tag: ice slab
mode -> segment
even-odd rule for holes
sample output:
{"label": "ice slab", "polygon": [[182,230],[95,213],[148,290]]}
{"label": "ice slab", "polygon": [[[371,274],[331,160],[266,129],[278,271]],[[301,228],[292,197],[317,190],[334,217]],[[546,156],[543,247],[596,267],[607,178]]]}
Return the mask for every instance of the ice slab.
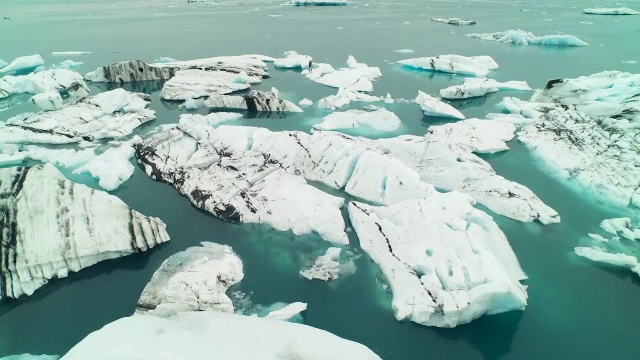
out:
{"label": "ice slab", "polygon": [[447,24],[459,26],[465,26],[472,25],[476,24],[476,21],[472,20],[468,20],[457,18],[432,18],[431,21],[444,23]]}
{"label": "ice slab", "polygon": [[310,69],[302,72],[307,78],[317,83],[331,87],[348,89],[356,91],[369,92],[373,91],[373,81],[381,77],[382,73],[378,67],[370,67],[366,64],[360,63],[352,56],[349,56],[347,60],[347,67],[336,70],[329,64],[317,63]]}
{"label": "ice slab", "polygon": [[0,99],[15,94],[26,93],[37,94],[54,91],[61,92],[78,84],[86,89],[87,93],[89,92],[82,75],[74,71],[65,69],[52,69],[26,75],[13,76],[9,75],[0,78]]}
{"label": "ice slab", "polygon": [[519,29],[517,30],[510,30],[502,32],[488,33],[477,33],[467,34],[468,37],[513,44],[520,45],[531,45],[554,46],[588,46],[589,44],[572,35],[557,35],[537,36],[532,33]]}
{"label": "ice slab", "polygon": [[409,319],[424,326],[452,327],[469,322],[485,314],[495,314],[512,310],[523,310],[527,303],[526,288],[518,282],[527,279],[505,237],[489,215],[471,206],[475,203],[469,196],[455,192],[433,194],[427,198],[406,201],[385,207],[375,207],[352,201],[348,208],[350,218],[363,249],[381,269],[391,287],[393,294],[392,305],[398,320]]}
{"label": "ice slab", "polygon": [[248,89],[252,83],[260,82],[262,78],[250,78],[246,73],[242,72],[246,77],[238,80],[238,74],[226,71],[212,71],[196,69],[178,70],[173,77],[164,84],[160,95],[162,99],[169,100],[185,100],[193,98],[205,97],[214,94],[227,94],[238,91]]}
{"label": "ice slab", "polygon": [[286,4],[288,5],[297,6],[346,6],[349,2],[346,0],[293,0]]}
{"label": "ice slab", "polygon": [[349,88],[339,88],[339,89],[336,95],[331,95],[323,98],[318,101],[318,109],[324,109],[335,110],[344,106],[348,105],[352,102],[375,102],[382,101],[383,98],[356,91]]}
{"label": "ice slab", "polygon": [[310,267],[300,271],[300,275],[309,280],[318,279],[324,281],[329,281],[337,279],[340,273],[340,256],[342,249],[334,247],[330,247],[326,252],[326,253],[318,257]]}
{"label": "ice slab", "polygon": [[313,125],[313,129],[318,130],[326,130],[355,129],[364,128],[384,133],[397,130],[401,124],[400,118],[392,112],[383,108],[379,108],[372,111],[354,110],[350,110],[343,112],[334,112],[324,117],[321,123]]}
{"label": "ice slab", "polygon": [[440,96],[445,99],[463,99],[483,96],[490,93],[506,90],[525,91],[530,91],[531,89],[525,81],[515,81],[499,82],[493,79],[481,78],[465,78],[463,85],[456,85],[440,90]]}
{"label": "ice slab", "polygon": [[43,59],[40,55],[32,55],[30,56],[25,56],[19,57],[15,59],[10,63],[0,67],[0,75],[9,75],[18,73],[23,72],[29,72],[34,70],[45,63]]}
{"label": "ice slab", "polygon": [[258,360],[285,359],[326,359],[381,360],[378,356],[363,345],[343,339],[325,331],[304,325],[270,319],[252,317],[209,311],[183,312],[161,318],[148,315],[137,315],[120,319],[91,334],[70,350],[62,359],[67,360],[85,360],[89,358],[96,360],[118,359],[123,360],[159,360],[188,359],[192,360],[227,359],[254,359]]}
{"label": "ice slab", "polygon": [[3,222],[15,225],[1,228],[2,238],[8,241],[1,250],[3,258],[7,260],[0,270],[2,277],[2,297],[16,298],[24,294],[29,295],[52,279],[66,277],[69,272],[76,272],[104,260],[116,258],[144,251],[169,240],[164,223],[157,218],[147,217],[130,208],[117,197],[68,181],[51,163],[27,168],[10,168],[0,169],[0,208],[3,214]]}
{"label": "ice slab", "polygon": [[301,316],[301,313],[307,310],[307,303],[297,302],[289,304],[280,309],[269,312],[265,317],[266,318],[270,319],[283,321],[287,321],[293,318]]}
{"label": "ice slab", "polygon": [[448,117],[458,119],[464,119],[465,117],[462,113],[450,105],[419,90],[417,98],[413,101],[420,106],[426,116],[433,116]]}
{"label": "ice slab", "polygon": [[76,56],[88,54],[91,54],[91,52],[85,51],[59,51],[57,52],[52,52],[52,55],[55,56]]}
{"label": "ice slab", "polygon": [[399,64],[410,67],[425,70],[436,71],[481,77],[486,77],[490,71],[498,68],[498,64],[489,56],[477,56],[469,57],[458,55],[440,55],[442,56],[431,57],[415,58],[398,61]]}
{"label": "ice slab", "polygon": [[605,15],[636,15],[640,14],[640,12],[629,8],[623,7],[618,8],[589,8],[583,9],[584,14]]}
{"label": "ice slab", "polygon": [[295,51],[288,51],[284,53],[285,58],[279,58],[274,60],[274,66],[278,68],[291,68],[307,69],[312,66],[312,60],[313,60],[311,56],[299,54]]}

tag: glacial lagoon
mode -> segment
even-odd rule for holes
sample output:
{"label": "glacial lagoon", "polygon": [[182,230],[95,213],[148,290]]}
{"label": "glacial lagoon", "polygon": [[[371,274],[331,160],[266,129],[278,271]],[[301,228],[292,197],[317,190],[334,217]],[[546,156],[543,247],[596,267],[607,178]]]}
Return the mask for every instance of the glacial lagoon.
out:
{"label": "glacial lagoon", "polygon": [[[562,217],[559,223],[544,225],[538,222],[523,223],[496,214],[480,204],[504,232],[526,275],[528,302],[525,310],[485,316],[453,329],[430,327],[395,319],[385,277],[362,249],[354,231],[347,231],[350,251],[355,253],[356,272],[328,283],[303,279],[298,272],[330,246],[317,235],[301,235],[273,230],[269,225],[226,223],[199,209],[169,185],[152,180],[138,165],[132,177],[112,193],[138,212],[164,220],[171,240],[146,252],[99,263],[61,279],[54,279],[30,296],[0,301],[0,356],[25,353],[62,355],[92,332],[117,319],[131,315],[142,290],[164,259],[204,240],[231,246],[242,260],[245,276],[234,289],[249,294],[252,304],[307,302],[303,323],[365,345],[383,359],[458,358],[462,359],[633,358],[640,350],[633,328],[640,320],[635,301],[640,294],[640,278],[627,269],[597,264],[574,254],[574,248],[584,244],[587,233],[603,233],[598,226],[603,219],[638,215],[634,209],[607,205],[559,177],[515,138],[507,151],[481,155],[499,175],[528,187]],[[360,62],[381,68],[382,77],[374,82],[373,95],[413,100],[419,90],[437,96],[441,88],[461,84],[465,76],[411,69],[396,63],[402,59],[453,54],[469,56],[489,55],[501,66],[488,76],[499,81],[522,80],[535,89],[543,89],[550,79],[576,78],[611,69],[640,74],[640,16],[604,16],[583,14],[582,8],[605,6],[596,1],[406,1],[350,1],[348,6],[292,7],[273,2],[250,0],[188,3],[182,0],[94,1],[4,0],[0,8],[0,57],[8,62],[22,55],[41,54],[48,68],[68,59],[84,63],[74,70],[83,74],[114,62],[137,59],[150,63],[163,57],[185,60],[227,55],[260,54],[277,57],[290,50],[312,56],[314,61],[342,67],[350,54]],[[296,103],[305,97],[316,102],[337,90],[309,81],[296,70],[284,70],[268,65],[271,77],[251,87],[266,91],[277,87],[281,97]],[[397,101],[392,104],[372,103],[395,113],[402,120],[399,129],[383,134],[352,133],[372,138],[426,134],[430,126],[448,124],[452,119],[425,116],[416,103]],[[538,35],[572,34],[590,45],[585,47],[525,46],[469,38],[465,34],[498,32],[519,28]],[[294,130],[307,132],[328,113],[313,106],[299,113],[258,116],[244,112],[245,118],[227,124],[263,127],[273,131]],[[160,100],[161,80],[122,84],[125,90],[148,93],[157,119],[135,130],[143,137],[159,125],[176,123],[184,111],[177,102]],[[507,95],[529,100],[532,92],[494,92],[482,97],[448,101],[468,118],[485,118],[487,113],[500,112],[496,105]],[[35,109],[27,95],[14,95],[0,103],[0,121]],[[431,17],[474,19],[476,25],[454,26],[431,21]],[[89,176],[64,173],[69,179],[100,190],[98,182]],[[320,183],[313,186],[350,201],[355,198]],[[117,87],[113,84],[89,83],[93,95]],[[53,56],[53,51],[90,51],[80,56]],[[354,102],[339,111],[365,108],[370,103]],[[619,1],[615,7],[639,8],[634,1]],[[347,227],[351,228],[346,204],[341,210]],[[395,52],[410,48],[414,53]]]}

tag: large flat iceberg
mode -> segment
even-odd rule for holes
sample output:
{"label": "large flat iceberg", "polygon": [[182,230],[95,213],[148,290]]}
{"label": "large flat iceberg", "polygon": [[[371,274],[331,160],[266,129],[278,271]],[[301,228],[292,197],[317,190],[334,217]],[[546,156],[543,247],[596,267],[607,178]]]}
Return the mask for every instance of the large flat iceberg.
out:
{"label": "large flat iceberg", "polygon": [[472,25],[476,24],[476,21],[472,20],[468,20],[457,18],[438,18],[436,17],[431,19],[431,21],[436,22],[459,26],[465,26]]}
{"label": "large flat iceberg", "polygon": [[76,272],[104,260],[116,258],[144,251],[169,240],[164,223],[156,218],[145,216],[130,208],[116,197],[67,180],[50,163],[29,168],[10,168],[0,169],[0,223],[8,225],[0,227],[4,246],[0,250],[4,260],[0,269],[2,297],[16,298],[24,294],[29,295],[52,279],[66,277],[69,272]]}
{"label": "large flat iceberg", "polygon": [[589,8],[583,9],[584,14],[605,15],[639,15],[640,11],[637,11],[629,8],[623,7],[618,8]]}
{"label": "large flat iceberg", "polygon": [[415,58],[397,61],[400,64],[409,67],[425,70],[444,72],[458,74],[482,77],[486,77],[490,71],[498,68],[498,64],[489,56],[477,56],[469,57],[458,55],[440,55],[442,56],[431,57]]}
{"label": "large flat iceberg", "polygon": [[588,46],[589,44],[572,35],[557,35],[537,36],[532,33],[519,29],[517,30],[510,30],[502,32],[488,33],[477,33],[467,34],[468,37],[484,40],[494,41],[520,45],[530,45],[557,46]]}
{"label": "large flat iceberg", "polygon": [[400,118],[392,112],[383,108],[379,108],[372,111],[354,110],[350,110],[343,112],[334,112],[324,117],[321,123],[313,125],[313,129],[319,130],[361,129],[360,128],[381,132],[389,132],[397,130],[401,124]]}
{"label": "large flat iceberg", "polygon": [[245,72],[246,78],[239,78],[239,74],[226,71],[211,71],[196,69],[187,69],[183,70],[178,70],[173,77],[164,84],[160,95],[162,99],[169,100],[184,100],[208,96],[214,94],[227,94],[238,91],[248,89],[252,83],[260,82],[262,78],[250,78]]}
{"label": "large flat iceberg", "polygon": [[371,67],[363,63],[359,63],[353,56],[349,56],[347,60],[347,67],[336,70],[329,64],[317,63],[310,69],[303,71],[302,74],[312,81],[328,86],[336,88],[343,88],[356,91],[369,92],[373,92],[373,81],[381,77],[382,73],[378,67]]}
{"label": "large flat iceberg", "polygon": [[465,78],[463,85],[456,85],[440,90],[440,96],[445,99],[463,99],[483,96],[487,94],[504,90],[529,91],[532,90],[525,81],[515,81],[499,82],[493,79],[481,78]]}
{"label": "large flat iceberg", "polygon": [[526,289],[519,281],[527,279],[505,237],[489,215],[471,206],[475,203],[469,196],[455,192],[435,194],[424,199],[404,201],[388,207],[375,207],[357,202],[351,202],[348,209],[350,218],[364,251],[378,264],[390,285],[393,293],[392,305],[398,320],[409,319],[424,326],[452,327],[469,322],[485,314],[494,314],[512,310],[523,310],[527,303]]}

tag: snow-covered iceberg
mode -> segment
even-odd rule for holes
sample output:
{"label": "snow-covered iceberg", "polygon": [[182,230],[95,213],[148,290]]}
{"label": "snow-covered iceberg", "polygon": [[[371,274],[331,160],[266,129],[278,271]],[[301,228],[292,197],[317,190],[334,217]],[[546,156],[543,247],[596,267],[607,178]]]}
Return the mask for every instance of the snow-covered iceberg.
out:
{"label": "snow-covered iceberg", "polygon": [[457,18],[432,18],[431,21],[444,23],[447,24],[459,26],[466,26],[476,24],[476,21],[472,20],[468,20]]}
{"label": "snow-covered iceberg", "polygon": [[349,88],[339,88],[339,89],[336,95],[331,95],[323,98],[318,101],[318,109],[324,109],[335,110],[344,106],[349,105],[352,101],[357,102],[375,102],[382,101],[383,98],[356,91]]}
{"label": "snow-covered iceberg", "polygon": [[452,327],[469,322],[485,314],[495,314],[512,310],[523,310],[527,303],[526,288],[518,282],[526,278],[505,236],[489,215],[473,207],[474,202],[469,196],[455,192],[434,194],[424,199],[404,201],[387,207],[376,207],[357,202],[351,202],[348,208],[351,221],[364,251],[378,264],[390,285],[393,295],[392,305],[398,320],[409,319],[424,326]]}
{"label": "snow-covered iceberg", "polygon": [[154,310],[159,306],[180,306],[191,311],[218,311],[230,313],[235,312],[231,299],[225,294],[229,287],[241,281],[244,275],[242,262],[229,246],[204,241],[200,246],[191,247],[173,255],[163,262],[144,289],[136,305],[136,313],[143,313]]}
{"label": "snow-covered iceberg", "polygon": [[371,67],[363,63],[359,63],[353,56],[349,56],[347,60],[347,67],[336,70],[329,64],[319,63],[314,64],[312,68],[301,72],[304,76],[313,81],[330,87],[350,89],[356,91],[369,92],[373,91],[373,81],[381,77],[382,73],[378,67]]}
{"label": "snow-covered iceberg", "polygon": [[199,360],[212,359],[251,359],[260,360],[283,359],[317,359],[381,360],[378,356],[363,345],[344,339],[322,330],[299,324],[276,320],[230,314],[212,311],[199,311],[197,312],[181,312],[161,318],[149,315],[136,315],[117,320],[89,335],[66,354],[62,360],[105,360],[109,359],[130,360],[158,360],[181,359]]}
{"label": "snow-covered iceberg", "polygon": [[43,59],[40,55],[32,55],[30,56],[25,56],[14,59],[11,63],[7,64],[5,62],[5,66],[0,67],[0,75],[9,75],[19,73],[32,71],[45,63]]}
{"label": "snow-covered iceberg", "polygon": [[493,79],[481,78],[465,78],[463,85],[456,85],[440,90],[440,96],[445,99],[463,99],[483,96],[489,93],[497,92],[503,90],[530,91],[531,89],[525,81],[515,81],[499,82]]}
{"label": "snow-covered iceberg", "polygon": [[2,215],[0,221],[4,224],[12,224],[1,228],[4,247],[0,249],[4,260],[0,268],[2,297],[16,298],[24,294],[29,295],[52,279],[66,277],[69,272],[76,272],[104,260],[116,258],[147,250],[169,240],[164,223],[157,218],[147,217],[130,208],[122,201],[116,197],[67,180],[53,165],[46,164],[27,168],[10,168],[0,169],[0,208]]}
{"label": "snow-covered iceberg", "polygon": [[284,53],[285,58],[279,58],[274,60],[274,66],[278,68],[292,68],[307,69],[312,66],[312,57],[307,55],[300,54],[295,51],[288,51]]}
{"label": "snow-covered iceberg", "polygon": [[530,103],[522,101],[520,108],[533,108],[537,111],[528,111],[524,116],[532,115],[535,121],[518,133],[518,139],[539,156],[556,175],[608,202],[621,206],[640,207],[640,169],[637,165],[640,161],[640,100],[637,96],[640,92],[640,75],[613,71],[608,71],[574,79],[550,80],[545,89],[534,94]]}
{"label": "snow-covered iceberg", "polygon": [[348,4],[348,0],[292,0],[286,5],[299,6],[345,6]]}
{"label": "snow-covered iceberg", "polygon": [[330,281],[338,278],[341,270],[339,261],[342,250],[341,248],[331,247],[326,251],[326,253],[318,257],[311,266],[301,271],[300,270],[300,275],[309,280],[318,279],[324,281]]}
{"label": "snow-covered iceberg", "polygon": [[164,84],[160,95],[162,99],[169,100],[184,100],[208,96],[212,94],[227,94],[238,91],[248,89],[252,83],[260,82],[261,78],[252,78],[248,77],[238,80],[240,74],[224,71],[211,71],[196,69],[178,70],[173,77]]}
{"label": "snow-covered iceberg", "polygon": [[74,104],[68,105],[53,111],[23,114],[10,118],[4,124],[0,124],[0,144],[15,143],[33,143],[64,144],[103,139],[120,139],[130,135],[136,128],[143,124],[155,119],[155,111],[146,108],[149,103],[149,95],[129,92],[122,89],[116,89],[111,91],[101,93],[95,96],[86,98]]}
{"label": "snow-covered iceberg", "polygon": [[628,8],[623,7],[619,8],[589,8],[583,9],[583,13],[587,14],[602,15],[639,15],[640,11],[638,11]]}
{"label": "snow-covered iceberg", "polygon": [[246,95],[224,95],[214,94],[210,95],[202,101],[203,106],[213,109],[236,110],[245,110],[251,112],[304,112],[297,105],[287,100],[280,99],[278,92],[265,92],[258,90],[250,90]]}
{"label": "snow-covered iceberg", "polygon": [[458,119],[464,119],[465,117],[461,112],[450,105],[419,90],[417,98],[413,101],[420,106],[426,116],[431,116],[448,117]]}
{"label": "snow-covered iceberg", "polygon": [[415,58],[398,61],[399,64],[409,67],[425,70],[435,71],[474,76],[481,77],[486,77],[490,71],[498,68],[498,64],[489,56],[477,56],[469,57],[458,55],[440,55],[442,56],[431,57]]}
{"label": "snow-covered iceberg", "polygon": [[394,113],[383,108],[379,108],[372,111],[354,110],[350,110],[343,112],[334,112],[324,117],[322,122],[317,124],[313,125],[313,129],[318,130],[333,130],[359,128],[374,130],[380,132],[389,132],[397,130],[401,124],[400,118]]}
{"label": "snow-covered iceberg", "polygon": [[475,33],[467,34],[468,37],[481,39],[482,40],[494,41],[520,45],[530,45],[557,46],[588,46],[589,44],[572,35],[557,35],[537,36],[530,32],[519,29],[517,30],[510,30],[502,32],[488,33]]}
{"label": "snow-covered iceberg", "polygon": [[20,75],[16,76],[8,75],[0,78],[0,99],[15,94],[26,93],[37,94],[55,91],[59,92],[79,85],[85,89],[87,94],[89,92],[82,75],[74,71],[65,69],[52,69],[26,75]]}

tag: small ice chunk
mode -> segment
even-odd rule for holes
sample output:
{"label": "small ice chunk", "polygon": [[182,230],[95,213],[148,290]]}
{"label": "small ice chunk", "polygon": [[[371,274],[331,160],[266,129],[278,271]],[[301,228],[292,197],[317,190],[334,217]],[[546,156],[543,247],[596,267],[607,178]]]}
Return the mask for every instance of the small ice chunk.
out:
{"label": "small ice chunk", "polygon": [[618,218],[606,219],[600,223],[600,227],[605,231],[611,234],[615,235],[620,232],[627,228],[631,225],[631,219],[627,217],[622,218]]}
{"label": "small ice chunk", "polygon": [[400,53],[414,53],[415,51],[411,49],[398,49],[400,50],[396,50],[393,52]]}
{"label": "small ice chunk", "polygon": [[52,52],[52,55],[55,56],[76,56],[88,54],[91,54],[91,52],[83,51],[61,51],[59,52]]}
{"label": "small ice chunk", "polygon": [[426,116],[434,116],[449,117],[459,119],[464,119],[465,117],[462,113],[450,105],[443,102],[419,90],[417,98],[413,101],[420,106]]}
{"label": "small ice chunk", "polygon": [[311,56],[298,54],[296,51],[288,51],[284,53],[285,58],[279,58],[274,60],[274,66],[278,68],[295,68],[306,69],[311,67],[313,58]]}
{"label": "small ice chunk", "polygon": [[309,280],[318,279],[324,281],[329,281],[338,279],[340,271],[340,263],[339,261],[341,252],[341,248],[330,247],[324,255],[319,256],[311,267],[300,271],[300,275]]}
{"label": "small ice chunk", "polygon": [[242,84],[250,82],[250,77],[243,71],[242,71],[236,75],[233,79],[232,82]]}
{"label": "small ice chunk", "polygon": [[588,46],[589,44],[572,35],[557,35],[537,36],[532,33],[519,29],[517,30],[510,30],[502,32],[488,33],[477,33],[467,34],[468,37],[513,44],[520,45],[530,45],[557,46]]}
{"label": "small ice chunk", "polygon": [[618,8],[589,8],[583,9],[584,14],[603,15],[639,15],[640,11],[637,11],[629,8],[623,7]]}
{"label": "small ice chunk", "polygon": [[27,56],[19,57],[15,59],[10,63],[0,68],[0,75],[7,74],[14,74],[18,72],[27,72],[35,70],[37,67],[41,66],[45,63],[43,59],[40,55],[33,55]]}
{"label": "small ice chunk", "polygon": [[499,82],[493,79],[481,78],[466,78],[463,85],[456,85],[440,90],[440,96],[445,99],[463,99],[483,96],[489,93],[497,92],[503,90],[530,91],[531,89],[525,81],[515,81]]}
{"label": "small ice chunk", "polygon": [[59,92],[55,91],[52,91],[44,93],[38,94],[30,98],[30,101],[40,109],[44,111],[48,111],[60,109],[63,105],[63,100]]}
{"label": "small ice chunk", "polygon": [[313,101],[307,98],[303,98],[305,99],[300,100],[298,104],[301,106],[306,107],[311,106],[313,105]]}
{"label": "small ice chunk", "polygon": [[297,302],[289,304],[284,307],[280,309],[269,312],[265,317],[266,318],[272,319],[276,320],[287,321],[297,316],[301,315],[301,313],[307,310],[307,303]]}
{"label": "small ice chunk", "polygon": [[318,130],[334,130],[354,128],[367,128],[381,132],[389,132],[397,130],[401,124],[400,118],[392,112],[382,108],[373,111],[351,110],[343,112],[335,112],[325,116],[322,123],[313,125],[313,129]]}
{"label": "small ice chunk", "polygon": [[348,0],[291,0],[287,5],[298,6],[345,6],[348,4]]}
{"label": "small ice chunk", "polygon": [[353,101],[364,102],[377,102],[383,100],[382,98],[363,93],[353,90],[349,88],[340,88],[336,95],[331,95],[321,99],[318,102],[318,108],[322,109],[326,109],[335,110],[349,104]]}
{"label": "small ice chunk", "polygon": [[472,20],[466,20],[458,18],[432,18],[431,21],[444,23],[447,24],[459,26],[466,26],[476,24],[476,21]]}

